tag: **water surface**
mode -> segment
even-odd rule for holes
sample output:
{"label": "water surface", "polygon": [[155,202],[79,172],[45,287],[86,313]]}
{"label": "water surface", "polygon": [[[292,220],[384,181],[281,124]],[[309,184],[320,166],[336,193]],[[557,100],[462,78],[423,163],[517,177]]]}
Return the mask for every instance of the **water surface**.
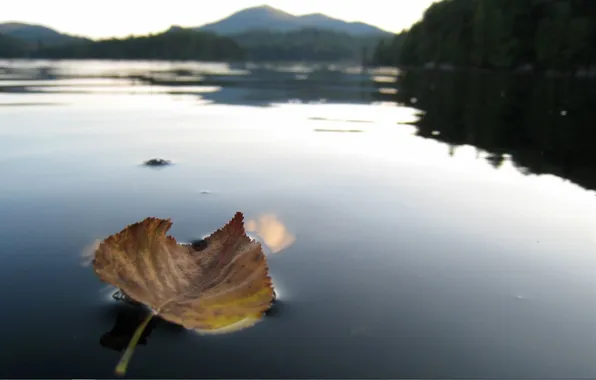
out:
{"label": "water surface", "polygon": [[[227,335],[201,336],[157,320],[132,359],[128,375],[133,378],[587,378],[596,377],[596,202],[593,192],[590,128],[595,113],[587,82],[545,82],[525,80],[379,70],[367,73],[351,67],[261,66],[232,67],[214,63],[82,62],[0,61],[0,293],[4,306],[0,319],[0,332],[5,348],[0,355],[1,378],[112,378],[123,334],[135,328],[143,315],[110,297],[114,290],[101,283],[80,256],[93,242],[148,216],[173,218],[172,234],[182,242],[205,236],[242,210],[253,228],[272,222],[276,228],[261,231],[279,300],[270,316],[250,329]],[[141,166],[142,161],[158,157],[172,160],[174,165],[158,169]]]}

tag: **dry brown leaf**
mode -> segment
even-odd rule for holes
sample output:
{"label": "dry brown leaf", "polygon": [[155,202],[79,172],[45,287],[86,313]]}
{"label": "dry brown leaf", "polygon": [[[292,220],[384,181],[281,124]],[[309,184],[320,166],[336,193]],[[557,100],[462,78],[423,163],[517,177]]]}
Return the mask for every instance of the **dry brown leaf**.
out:
{"label": "dry brown leaf", "polygon": [[[120,232],[105,239],[94,253],[93,268],[100,279],[120,289],[130,298],[151,308],[153,312],[139,327],[137,340],[154,313],[171,322],[205,333],[218,333],[232,331],[255,324],[270,307],[274,299],[274,293],[266,259],[260,244],[246,236],[242,213],[238,212],[229,223],[206,238],[201,246],[177,243],[173,237],[166,234],[173,224],[169,219],[147,218],[141,222],[130,225]],[[117,374],[123,374],[135,344],[135,334],[117,369]]]}

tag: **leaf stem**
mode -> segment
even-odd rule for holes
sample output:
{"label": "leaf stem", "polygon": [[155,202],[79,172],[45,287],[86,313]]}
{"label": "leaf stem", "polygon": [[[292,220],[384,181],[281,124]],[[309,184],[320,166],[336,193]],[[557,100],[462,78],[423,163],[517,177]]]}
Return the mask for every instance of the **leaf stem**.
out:
{"label": "leaf stem", "polygon": [[135,331],[135,332],[130,341],[115,370],[115,373],[119,376],[123,376],[126,372],[128,364],[133,354],[134,350],[146,327],[151,320],[154,314],[150,312],[148,315]]}

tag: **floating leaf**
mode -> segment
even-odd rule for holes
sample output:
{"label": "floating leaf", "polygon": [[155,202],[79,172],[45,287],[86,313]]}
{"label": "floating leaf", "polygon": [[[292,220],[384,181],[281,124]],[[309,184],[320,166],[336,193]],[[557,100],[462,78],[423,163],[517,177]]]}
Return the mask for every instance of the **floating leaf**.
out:
{"label": "floating leaf", "polygon": [[203,333],[218,333],[234,331],[252,325],[258,321],[271,306],[274,299],[274,293],[266,259],[260,244],[246,236],[242,213],[238,212],[229,223],[204,239],[201,244],[178,244],[174,238],[166,234],[173,224],[170,220],[150,217],[141,222],[130,225],[120,232],[105,239],[96,250],[93,262],[93,268],[100,279],[120,289],[126,296],[149,307],[152,311],[137,329],[116,369],[116,374],[123,375],[135,346],[153,315],[157,315],[166,320]]}

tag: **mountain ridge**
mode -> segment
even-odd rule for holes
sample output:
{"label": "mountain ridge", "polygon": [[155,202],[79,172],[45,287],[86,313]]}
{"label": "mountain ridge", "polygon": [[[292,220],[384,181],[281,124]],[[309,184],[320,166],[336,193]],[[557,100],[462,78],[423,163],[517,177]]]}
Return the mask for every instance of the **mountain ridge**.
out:
{"label": "mountain ridge", "polygon": [[53,45],[77,42],[87,42],[92,40],[87,38],[63,33],[44,25],[31,23],[27,23],[16,21],[8,21],[0,23],[0,34],[23,41],[29,44],[38,44]]}
{"label": "mountain ridge", "polygon": [[267,5],[262,5],[243,9],[217,21],[190,28],[194,30],[215,32],[224,35],[229,35],[241,33],[256,29],[268,29],[274,31],[285,32],[308,28],[326,29],[358,36],[370,34],[389,35],[392,33],[372,25],[361,22],[350,22],[335,18],[329,16],[321,13],[314,13],[298,16]]}
{"label": "mountain ridge", "polygon": [[[349,22],[320,13],[313,13],[297,16],[268,5],[261,5],[242,9],[224,18],[198,26],[185,28],[200,31],[208,31],[223,35],[239,34],[253,30],[269,30],[273,32],[290,32],[308,28],[323,29],[358,36],[374,35],[389,36],[393,33],[372,25],[357,21]],[[95,40],[101,40],[82,36],[67,34],[46,25],[16,21],[0,22],[0,34],[19,39],[31,44],[43,44],[52,45],[76,42],[87,42]],[[159,33],[156,31],[150,34]]]}
{"label": "mountain ridge", "polygon": [[[259,6],[244,9],[216,22],[193,28],[171,25],[169,29],[141,36],[131,36],[123,38],[90,39],[63,33],[46,26],[13,21],[0,24],[0,55],[21,56],[33,56],[46,55],[54,57],[73,57],[100,56],[98,52],[103,51],[108,56],[107,46],[116,46],[121,57],[144,57],[148,54],[140,47],[150,43],[157,52],[164,41],[177,41],[187,53],[178,52],[171,57],[192,56],[190,41],[202,41],[201,44],[194,44],[195,48],[200,45],[202,49],[217,50],[209,41],[214,41],[215,36],[225,37],[238,44],[245,53],[246,59],[261,60],[313,60],[353,60],[358,61],[371,54],[380,39],[390,37],[391,33],[361,22],[348,22],[317,13],[296,16],[270,6]],[[197,33],[203,36],[192,36],[187,33]],[[131,43],[133,37],[138,38]],[[159,57],[167,56],[160,53]]]}

